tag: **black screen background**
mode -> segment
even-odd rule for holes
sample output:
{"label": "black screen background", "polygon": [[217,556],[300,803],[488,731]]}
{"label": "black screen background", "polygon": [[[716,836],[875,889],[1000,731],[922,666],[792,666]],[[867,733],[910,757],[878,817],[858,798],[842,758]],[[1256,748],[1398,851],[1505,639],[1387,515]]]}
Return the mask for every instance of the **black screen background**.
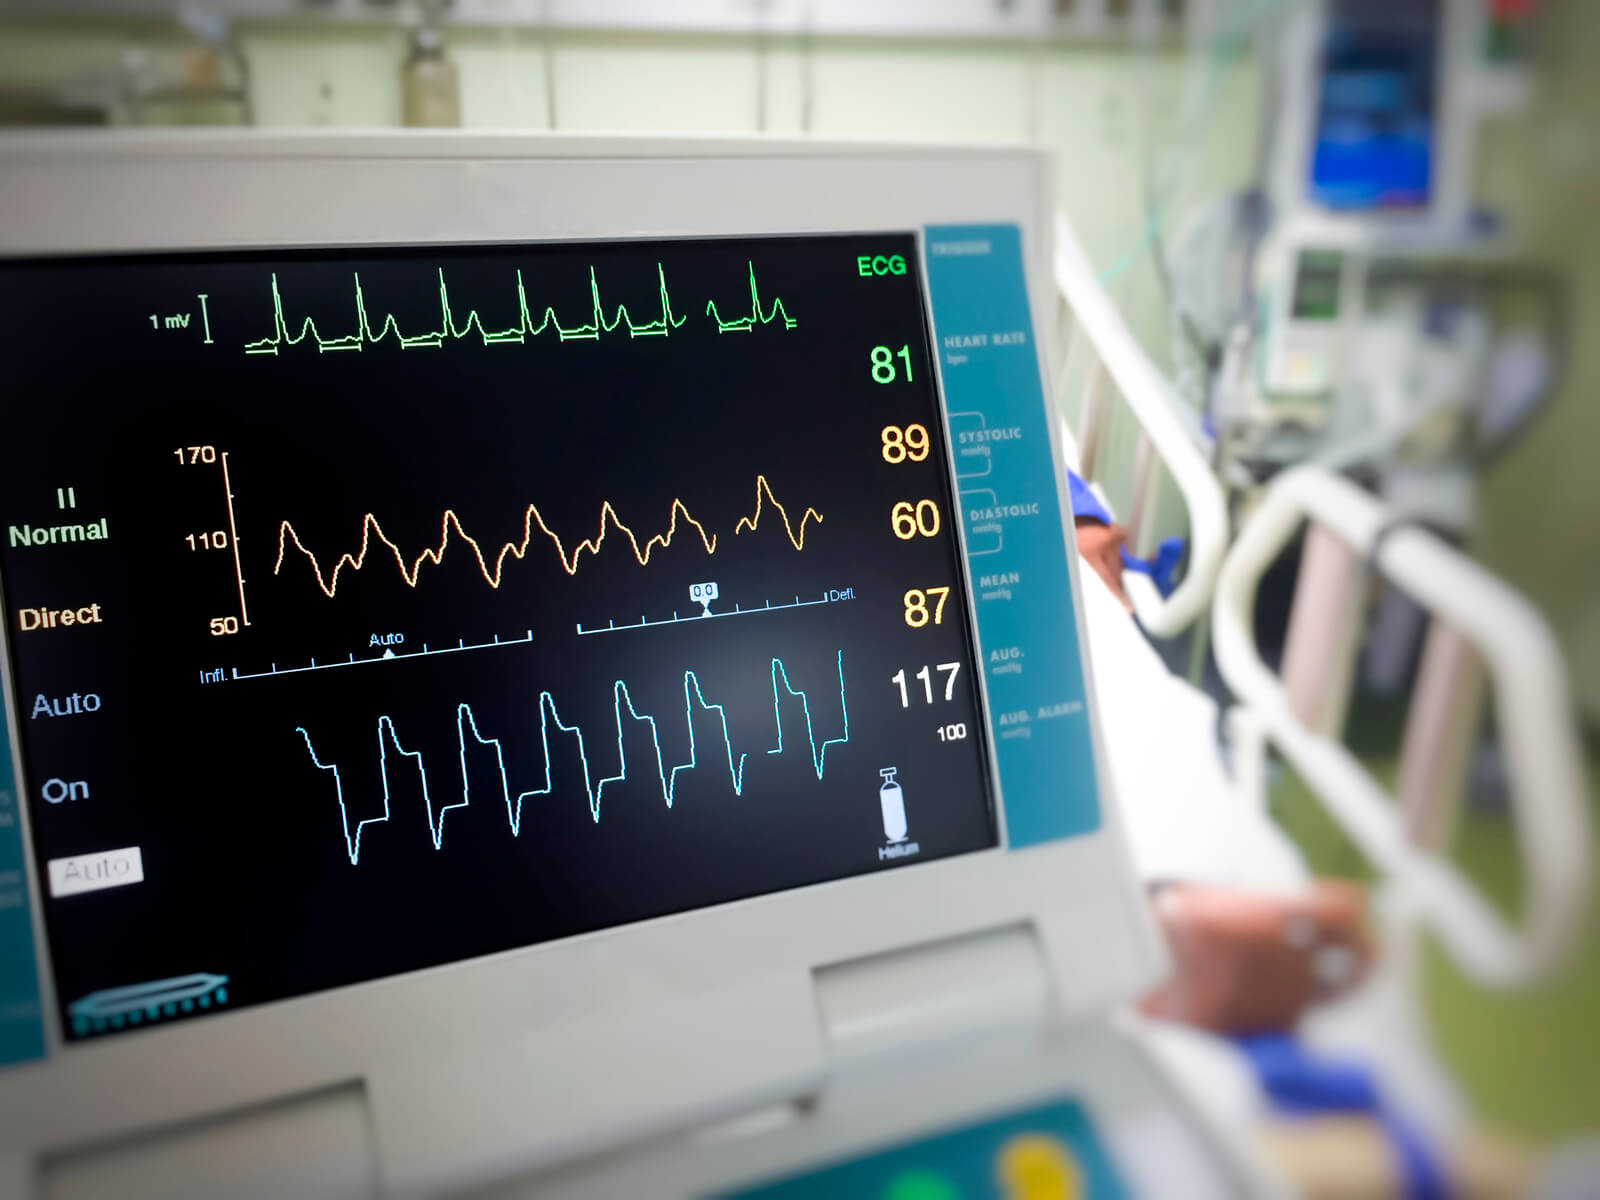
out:
{"label": "black screen background", "polygon": [[[875,236],[216,254],[0,264],[0,345],[13,387],[0,463],[0,523],[43,525],[108,518],[108,541],[22,548],[6,540],[1,561],[37,867],[58,856],[141,846],[144,883],[44,901],[59,999],[201,970],[229,975],[232,1008],[893,865],[880,859],[879,767],[898,766],[917,862],[994,844],[984,733],[914,238]],[[726,715],[733,755],[746,757],[742,795],[734,796],[716,714],[694,709],[697,768],[679,773],[672,808],[663,803],[647,724],[622,720],[627,780],[606,786],[599,822],[592,820],[575,738],[550,726],[550,795],[526,797],[513,838],[492,750],[466,738],[470,807],[449,810],[435,850],[413,761],[389,749],[390,819],[362,830],[358,865],[349,861],[331,772],[316,770],[295,727],[308,730],[322,763],[337,763],[350,823],[382,815],[378,717],[389,716],[403,750],[421,753],[435,814],[463,798],[457,705],[469,703],[481,735],[500,740],[512,797],[545,784],[539,695],[549,692],[564,724],[582,726],[592,783],[619,769],[613,681],[623,680],[637,712],[654,716],[666,769],[689,760],[684,671]],[[273,333],[270,278],[276,271],[291,336],[309,315],[325,338],[355,331],[355,270],[375,332],[390,312],[406,334],[439,328],[441,266],[458,326],[475,309],[490,330],[517,324],[516,269],[536,323],[548,303],[568,328],[591,320],[590,266],[609,322],[622,303],[637,324],[660,317],[658,262],[681,323],[669,336],[558,341],[552,328],[520,345],[484,346],[475,331],[438,349],[400,350],[392,335],[357,352],[319,353],[309,338],[272,356],[245,356],[244,343]],[[718,539],[711,557],[687,523],[641,567],[615,526],[570,577],[540,530],[492,590],[454,532],[440,565],[424,562],[412,589],[379,542],[328,598],[292,544],[276,575],[280,522],[288,520],[328,573],[340,553],[357,551],[368,511],[410,559],[438,544],[446,508],[491,556],[520,535],[531,502],[568,548],[598,532],[604,500],[643,539],[666,530],[674,497]],[[184,535],[229,526],[220,464],[180,464],[173,450],[199,444],[226,450],[250,626],[213,638],[207,622],[240,612],[232,554],[190,550]],[[580,637],[574,629],[691,613],[690,583],[717,581],[715,612],[854,588],[847,602]],[[208,684],[202,671],[249,672],[380,655],[372,638],[403,633],[399,652],[525,636],[532,644]],[[776,754],[771,659],[807,697],[817,745],[843,734],[837,655],[842,651],[850,740],[830,746],[818,781],[799,699],[783,694],[783,754]],[[103,624],[19,634],[17,607],[103,605]],[[923,463],[883,461],[881,428],[915,422],[933,431],[934,450]],[[761,474],[797,528],[808,505],[824,514],[796,552],[769,502],[755,531],[734,531],[754,511]],[[719,334],[705,302],[728,318],[750,314],[750,263],[766,310],[778,298],[795,321]],[[895,538],[892,505],[934,498],[944,521],[938,537]],[[908,628],[902,593],[951,586],[942,624]],[[34,699],[94,691],[105,703],[95,714],[32,719]],[[872,348],[909,346],[915,381],[873,382]],[[960,661],[953,700],[924,702],[918,669]],[[40,790],[48,778],[86,781],[89,798],[47,805]],[[858,255],[902,255],[906,274],[860,277]],[[937,727],[960,722],[968,738],[944,743]],[[911,704],[903,708],[892,674],[905,669]]]}

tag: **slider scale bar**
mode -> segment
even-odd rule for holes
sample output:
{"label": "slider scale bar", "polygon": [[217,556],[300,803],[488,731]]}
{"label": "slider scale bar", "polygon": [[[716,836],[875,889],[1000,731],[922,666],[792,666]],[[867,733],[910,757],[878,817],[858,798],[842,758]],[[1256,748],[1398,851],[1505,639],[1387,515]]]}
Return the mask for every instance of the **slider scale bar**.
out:
{"label": "slider scale bar", "polygon": [[801,601],[797,594],[793,602],[778,604],[767,603],[758,608],[742,609],[736,605],[733,611],[718,613],[706,612],[689,616],[680,616],[675,612],[671,618],[652,620],[641,617],[640,621],[627,624],[608,623],[605,627],[585,628],[580,623],[575,627],[579,635],[601,634],[647,627],[699,622],[705,620],[755,614],[841,602],[829,600],[825,594],[821,599]]}
{"label": "slider scale bar", "polygon": [[424,644],[422,650],[381,655],[369,658],[355,659],[352,654],[346,662],[323,663],[319,664],[312,660],[310,666],[279,668],[275,664],[266,672],[240,673],[237,668],[231,668],[231,680],[264,678],[273,676],[341,668],[356,665],[368,664],[481,649],[526,644],[532,642],[532,633],[529,629],[523,638],[503,640],[496,635],[493,641],[469,645],[459,641],[457,647],[430,649]]}

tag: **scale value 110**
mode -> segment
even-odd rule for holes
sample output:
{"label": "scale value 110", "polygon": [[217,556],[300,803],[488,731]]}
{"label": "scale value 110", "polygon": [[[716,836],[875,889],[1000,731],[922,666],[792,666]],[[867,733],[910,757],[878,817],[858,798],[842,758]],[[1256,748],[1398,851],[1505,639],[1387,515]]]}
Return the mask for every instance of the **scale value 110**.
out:
{"label": "scale value 110", "polygon": [[[943,700],[949,701],[953,699],[955,682],[961,667],[959,662],[938,664],[931,668],[925,664],[912,678],[922,683],[925,703],[934,704],[935,695],[932,672],[937,671],[944,674]],[[890,678],[899,690],[900,702],[903,708],[909,707],[914,689],[908,689],[907,672],[902,669]]]}

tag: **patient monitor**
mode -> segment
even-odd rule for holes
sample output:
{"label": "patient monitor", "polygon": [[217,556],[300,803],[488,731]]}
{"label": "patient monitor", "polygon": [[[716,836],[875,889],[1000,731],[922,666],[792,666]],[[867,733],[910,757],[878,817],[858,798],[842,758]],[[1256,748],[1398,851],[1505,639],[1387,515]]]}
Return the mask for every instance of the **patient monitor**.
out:
{"label": "patient monitor", "polygon": [[0,154],[0,335],[10,394],[0,468],[8,770],[0,799],[0,1148],[5,1181],[25,1194],[428,1194],[469,1188],[584,1196],[1237,1194],[1243,1170],[1111,1010],[1154,980],[1163,962],[1098,764],[1068,508],[1046,385],[1052,312],[1046,159],[1022,150],[426,137],[15,139]]}

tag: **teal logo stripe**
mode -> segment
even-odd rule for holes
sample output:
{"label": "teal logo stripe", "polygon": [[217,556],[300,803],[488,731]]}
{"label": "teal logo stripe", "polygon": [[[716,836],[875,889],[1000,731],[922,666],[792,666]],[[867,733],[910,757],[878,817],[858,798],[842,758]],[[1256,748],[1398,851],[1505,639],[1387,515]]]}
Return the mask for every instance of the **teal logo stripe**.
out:
{"label": "teal logo stripe", "polygon": [[0,702],[0,1065],[42,1058],[46,1051],[31,916],[18,797],[14,790],[15,773],[4,721],[4,705]]}

